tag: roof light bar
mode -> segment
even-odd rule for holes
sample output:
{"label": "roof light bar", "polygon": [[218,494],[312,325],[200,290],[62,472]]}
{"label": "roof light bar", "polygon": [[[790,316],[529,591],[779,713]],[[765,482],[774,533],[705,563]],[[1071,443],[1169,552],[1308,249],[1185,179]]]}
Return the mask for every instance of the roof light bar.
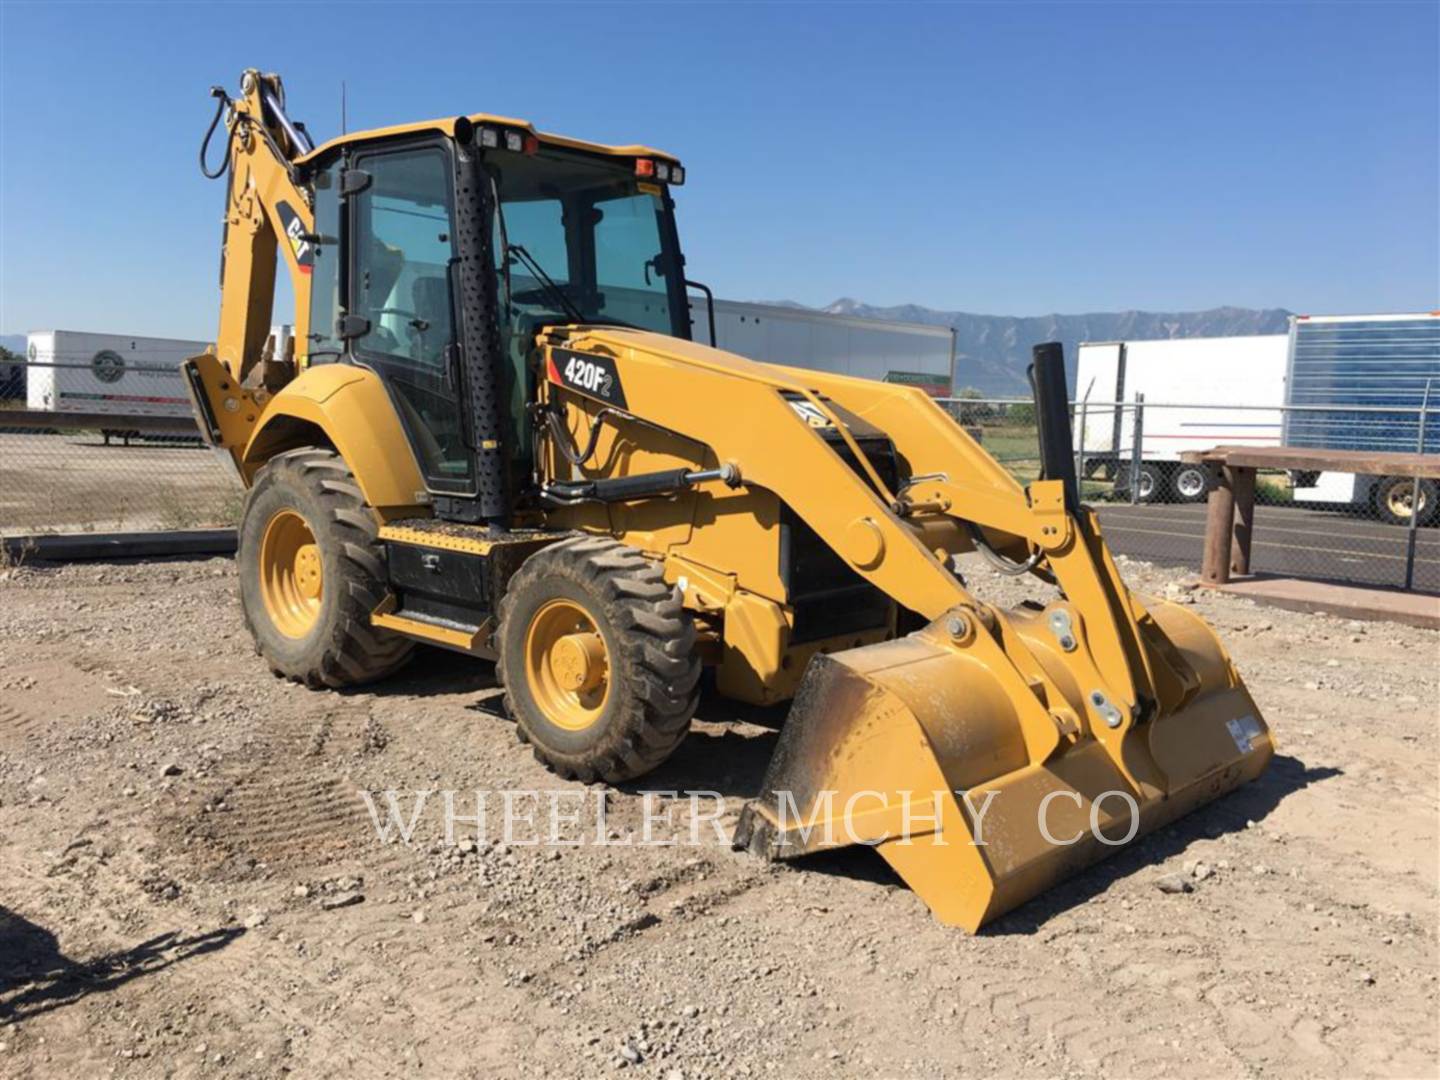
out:
{"label": "roof light bar", "polygon": [[477,130],[477,139],[481,147],[487,149],[503,149],[510,152],[533,155],[539,151],[539,140],[535,135],[522,130],[484,126]]}
{"label": "roof light bar", "polygon": [[639,178],[649,179],[653,178],[662,182],[680,185],[684,183],[685,177],[685,169],[678,164],[655,159],[639,158],[635,160],[635,175]]}

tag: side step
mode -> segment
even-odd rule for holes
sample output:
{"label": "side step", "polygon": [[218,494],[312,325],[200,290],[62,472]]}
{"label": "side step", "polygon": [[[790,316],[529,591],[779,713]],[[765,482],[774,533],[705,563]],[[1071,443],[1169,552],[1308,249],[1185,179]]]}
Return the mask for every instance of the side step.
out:
{"label": "side step", "polygon": [[370,617],[373,624],[424,642],[489,659],[496,657],[490,643],[500,600],[513,573],[536,551],[572,534],[561,531],[519,530],[496,535],[481,527],[429,519],[405,519],[381,526],[379,537],[385,548],[390,593]]}

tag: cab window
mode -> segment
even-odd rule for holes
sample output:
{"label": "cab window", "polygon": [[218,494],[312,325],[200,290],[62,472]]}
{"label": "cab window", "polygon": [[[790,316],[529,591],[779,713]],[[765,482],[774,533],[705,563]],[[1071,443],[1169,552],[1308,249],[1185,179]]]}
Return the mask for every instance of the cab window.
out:
{"label": "cab window", "polygon": [[363,320],[351,344],[358,359],[374,367],[387,381],[432,490],[455,494],[469,493],[473,486],[471,456],[465,444],[460,399],[448,361],[455,338],[450,293],[450,266],[454,253],[450,160],[442,148],[429,147],[358,156],[355,167],[369,175],[369,184],[352,199],[350,314]]}

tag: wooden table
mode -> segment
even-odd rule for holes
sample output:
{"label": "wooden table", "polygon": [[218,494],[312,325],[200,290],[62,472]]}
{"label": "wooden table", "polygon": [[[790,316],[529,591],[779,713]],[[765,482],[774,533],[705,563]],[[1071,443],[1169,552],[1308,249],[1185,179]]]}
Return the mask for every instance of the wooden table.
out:
{"label": "wooden table", "polygon": [[1440,478],[1440,455],[1432,454],[1329,450],[1282,446],[1266,447],[1220,446],[1207,450],[1182,452],[1181,457],[1186,463],[1207,465],[1214,478],[1209,497],[1201,576],[1207,584],[1226,584],[1233,574],[1249,575],[1254,518],[1255,479],[1257,470],[1335,471],[1362,475]]}

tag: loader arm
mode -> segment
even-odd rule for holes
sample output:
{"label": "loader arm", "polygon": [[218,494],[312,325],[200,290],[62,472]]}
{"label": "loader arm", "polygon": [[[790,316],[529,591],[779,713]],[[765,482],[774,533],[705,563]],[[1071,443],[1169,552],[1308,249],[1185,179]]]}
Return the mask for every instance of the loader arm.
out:
{"label": "loader arm", "polygon": [[[956,613],[967,623],[963,646],[1004,678],[1006,692],[1019,702],[1028,745],[1043,758],[1078,721],[1038,661],[1016,642],[1010,656],[992,634],[972,632],[977,624],[1003,623],[1003,616],[975,598],[949,569],[949,552],[929,549],[917,529],[830,448],[789,403],[797,399],[830,415],[832,424],[842,425],[826,399],[870,420],[890,436],[914,475],[943,474],[947,479],[921,482],[907,494],[915,501],[946,505],[940,516],[972,523],[1041,548],[1083,622],[1099,680],[1107,705],[1085,699],[1090,718],[1118,742],[1140,715],[1142,699],[1154,694],[1143,664],[1135,664],[1136,613],[1127,590],[1096,555],[1103,549],[1092,514],[1080,519],[1066,515],[1057,481],[1039,481],[1023,489],[921,390],[756,363],[699,344],[616,328],[582,330],[565,338],[567,347],[614,357],[622,374],[630,412],[711,447],[719,460],[737,465],[746,482],[773,491],[861,575],[900,604],[932,621]],[[1124,718],[1118,730],[1105,726],[1103,708],[1117,708]],[[1052,716],[1045,702],[1055,702],[1059,716]]]}
{"label": "loader arm", "polygon": [[[557,356],[600,356],[621,380],[625,413],[707,447],[716,464],[775,494],[862,577],[931,624],[910,636],[812,659],[759,794],[742,815],[736,842],[773,858],[789,858],[841,843],[872,843],[942,920],[974,928],[1112,850],[1113,837],[1134,838],[1259,774],[1273,754],[1273,740],[1210,628],[1175,604],[1148,610],[1121,582],[1093,511],[1067,500],[1064,481],[1043,478],[1022,487],[920,390],[756,363],[704,346],[628,329],[577,327],[542,334],[550,403],[570,403],[576,388],[561,377]],[[948,565],[972,525],[981,542],[1034,559],[1032,568],[1053,575],[1062,597],[1041,609],[1002,612],[972,596]],[[845,428],[847,414],[888,435],[902,464],[897,491],[890,491],[847,435],[853,466],[817,430],[823,424]]]}

